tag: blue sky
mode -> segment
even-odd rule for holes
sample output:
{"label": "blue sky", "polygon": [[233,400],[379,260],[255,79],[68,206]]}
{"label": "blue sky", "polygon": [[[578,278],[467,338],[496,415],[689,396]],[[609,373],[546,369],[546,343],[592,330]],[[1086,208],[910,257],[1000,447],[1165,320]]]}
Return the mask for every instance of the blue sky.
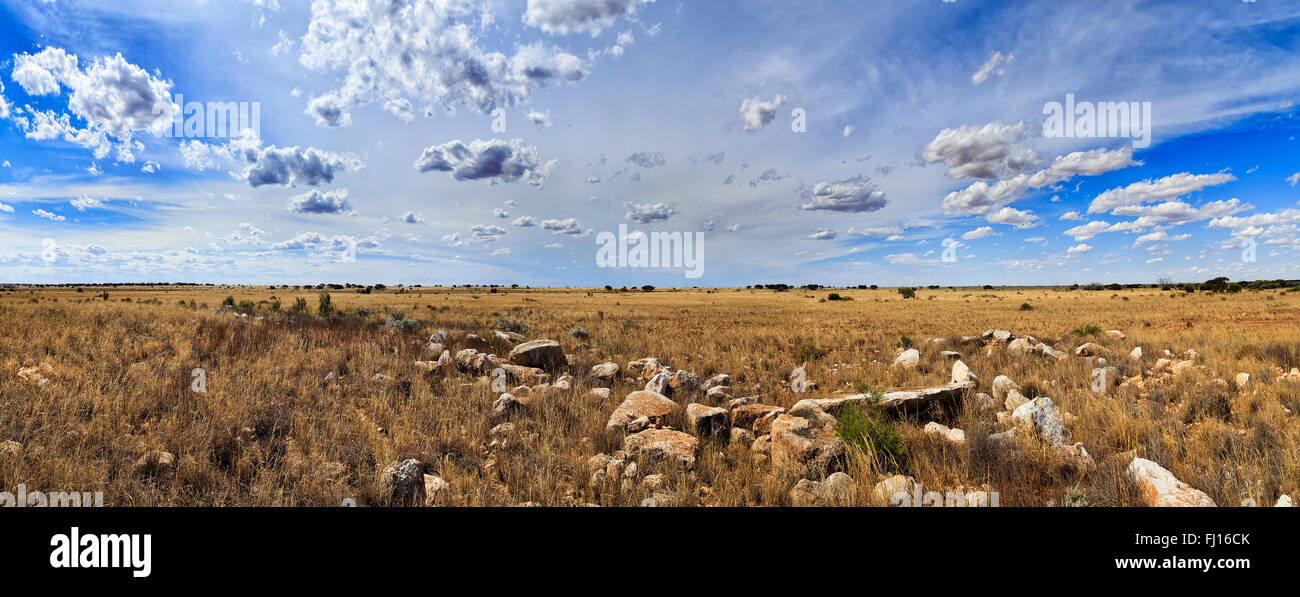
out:
{"label": "blue sky", "polygon": [[[273,0],[95,2],[32,0],[0,4],[0,282],[176,281],[254,283],[366,282],[440,284],[731,286],[763,282],[896,285],[1046,284],[1300,277],[1300,165],[1296,100],[1300,92],[1300,4],[1276,2],[801,2],[670,0],[305,1]],[[599,268],[597,236],[622,224],[633,230],[704,233],[704,275],[689,280],[681,269]],[[1151,135],[1046,136],[1046,103],[1080,101],[1149,104]],[[235,136],[161,136],[179,110],[176,93],[187,102],[257,102],[257,131]]]}

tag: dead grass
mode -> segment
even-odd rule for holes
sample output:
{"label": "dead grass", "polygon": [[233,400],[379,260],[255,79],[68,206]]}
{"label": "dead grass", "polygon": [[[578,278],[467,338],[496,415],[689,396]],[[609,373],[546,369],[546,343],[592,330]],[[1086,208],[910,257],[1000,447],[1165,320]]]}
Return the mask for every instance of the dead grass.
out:
{"label": "dead grass", "polygon": [[[986,487],[999,492],[1002,505],[1060,505],[1067,490],[1078,485],[1090,505],[1134,505],[1137,497],[1123,478],[1124,454],[1135,449],[1225,506],[1250,498],[1270,506],[1280,493],[1300,493],[1300,384],[1278,380],[1279,369],[1300,365],[1295,325],[1251,325],[1300,310],[1300,294],[1262,290],[1223,297],[1151,290],[1102,291],[922,289],[909,301],[892,289],[837,291],[852,300],[824,301],[825,292],[720,289],[618,293],[579,289],[393,288],[368,294],[334,291],[335,320],[285,312],[301,297],[315,313],[318,290],[261,287],[20,289],[0,294],[0,439],[21,442],[18,454],[0,453],[0,490],[103,491],[108,505],[338,505],[344,498],[379,505],[378,470],[399,459],[416,458],[451,483],[448,505],[571,504],[636,505],[647,492],[591,487],[585,467],[589,456],[618,449],[601,432],[612,409],[643,383],[620,375],[608,400],[591,397],[582,375],[595,363],[655,356],[702,377],[729,372],[736,396],[763,395],[763,402],[788,407],[801,398],[854,391],[855,381],[882,390],[946,383],[950,365],[938,352],[956,349],[979,377],[981,392],[1000,373],[1017,380],[1029,396],[1046,395],[1077,417],[1070,430],[1099,464],[1090,472],[1074,470],[1039,445],[1008,452],[989,445],[984,437],[1002,430],[993,419],[963,408],[940,415],[939,421],[967,431],[967,447],[954,448],[920,432],[927,419],[897,422],[908,456],[892,466],[850,455],[845,470],[868,488],[881,474],[908,473],[929,489]],[[486,382],[461,375],[436,380],[414,365],[430,332],[439,329],[487,334],[500,323],[561,342],[568,352],[584,341],[591,349],[575,353],[575,388],[540,403],[540,410],[515,420],[516,434],[505,451],[487,448],[494,394]],[[1134,393],[1093,394],[1089,389],[1091,366],[1083,359],[1054,360],[924,342],[1001,328],[1032,335],[1066,351],[1084,341],[1070,332],[1088,324],[1127,332],[1127,340],[1087,338],[1106,347],[1127,376],[1149,369],[1161,351],[1195,350],[1211,375],[1229,381],[1228,389],[1207,390],[1206,380],[1180,382],[1139,401]],[[683,504],[786,505],[800,471],[771,471],[740,447],[713,446],[703,451],[693,473],[664,466],[665,482]],[[161,477],[133,474],[132,463],[149,450],[167,450],[176,456],[175,473]],[[904,372],[889,368],[901,336],[910,337],[924,357],[919,370]],[[48,362],[55,372],[43,387],[15,375],[26,359]],[[797,396],[785,382],[791,370],[805,361],[816,390]],[[259,306],[247,319],[214,310],[227,296]],[[198,366],[207,372],[207,394],[190,392],[190,371]],[[398,311],[419,325],[384,328],[384,319]],[[1127,362],[1131,348],[1141,345],[1147,356],[1141,364]],[[1252,374],[1245,389],[1231,381],[1238,371]],[[335,385],[322,381],[330,371],[341,376]],[[569,335],[578,326],[589,334],[581,339]]]}

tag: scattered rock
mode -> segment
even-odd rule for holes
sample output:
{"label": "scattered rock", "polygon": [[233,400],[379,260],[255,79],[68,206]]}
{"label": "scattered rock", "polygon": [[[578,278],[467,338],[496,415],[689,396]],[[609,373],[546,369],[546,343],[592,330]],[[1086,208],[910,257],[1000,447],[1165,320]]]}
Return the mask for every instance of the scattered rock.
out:
{"label": "scattered rock", "polygon": [[619,370],[618,364],[613,362],[606,362],[593,366],[590,371],[590,376],[600,383],[608,384],[612,383]]}
{"label": "scattered rock", "polygon": [[792,505],[798,507],[823,507],[834,506],[841,507],[853,505],[856,489],[856,484],[851,477],[842,472],[837,472],[827,477],[825,481],[819,482],[806,479],[802,479],[791,489],[790,496]]}
{"label": "scattered rock", "polygon": [[1293,502],[1291,497],[1287,495],[1281,495],[1275,507],[1293,507]]}
{"label": "scattered rock", "polygon": [[1250,380],[1250,374],[1245,372],[1242,372],[1236,375],[1235,381],[1238,388],[1247,386]]}
{"label": "scattered rock", "polygon": [[762,404],[747,404],[736,406],[730,410],[731,426],[758,431],[754,428],[756,422],[766,417],[778,415],[785,412],[785,409],[780,407]]}
{"label": "scattered rock", "polygon": [[671,396],[674,390],[669,383],[668,373],[664,372],[660,372],[653,376],[645,385],[644,390],[665,396]]}
{"label": "scattered rock", "polygon": [[1018,408],[1028,402],[1030,401],[1017,390],[1013,389],[1007,392],[1007,395],[1003,403],[1003,407],[1006,411],[1013,412]]}
{"label": "scattered rock", "polygon": [[509,417],[521,413],[525,408],[525,404],[513,395],[509,393],[502,393],[494,402],[492,406],[492,413],[496,418]]}
{"label": "scattered rock", "polygon": [[724,408],[712,407],[697,403],[691,403],[686,408],[686,420],[687,430],[702,439],[723,439],[729,434],[728,413]]}
{"label": "scattered rock", "polygon": [[681,406],[663,395],[646,391],[638,391],[630,393],[623,403],[619,405],[611,415],[606,426],[606,433],[617,434],[628,430],[629,423],[641,418],[646,418],[648,423],[667,423],[669,418],[681,412]]}
{"label": "scattered rock", "polygon": [[911,369],[917,367],[921,360],[921,353],[916,349],[913,348],[905,350],[896,357],[892,366],[900,367],[904,369]]}
{"label": "scattered rock", "polygon": [[1141,492],[1144,503],[1151,507],[1212,507],[1216,505],[1210,497],[1202,491],[1192,488],[1176,478],[1172,473],[1155,462],[1141,458],[1134,458],[1127,469],[1126,474],[1130,480],[1137,484]]}
{"label": "scattered rock", "polygon": [[1118,330],[1108,330],[1104,332],[1105,336],[1109,339],[1118,340],[1122,340],[1126,339],[1126,335],[1122,331]]}
{"label": "scattered rock", "polygon": [[993,398],[999,402],[1005,401],[1010,390],[1020,391],[1020,387],[1015,382],[1005,375],[999,375],[993,380],[992,385]]}
{"label": "scattered rock", "polygon": [[751,431],[737,427],[730,427],[730,442],[732,446],[751,447],[755,440],[755,436]]}
{"label": "scattered rock", "polygon": [[807,419],[780,413],[771,424],[771,457],[774,464],[779,467],[793,467],[813,469],[823,471],[833,467],[843,454],[844,445],[831,425],[816,426],[814,422]]}
{"label": "scattered rock", "polygon": [[956,360],[961,358],[961,353],[954,351],[941,351],[940,355],[945,358],[952,360]]}
{"label": "scattered rock", "polygon": [[872,495],[876,502],[883,505],[890,505],[895,502],[894,497],[900,494],[910,496],[913,492],[915,482],[913,478],[909,476],[899,475],[894,475],[876,484],[873,488]]}
{"label": "scattered rock", "polygon": [[393,463],[384,468],[380,476],[381,495],[388,501],[385,505],[400,506],[407,506],[425,503],[425,482],[422,463],[415,459],[407,459],[402,461]]}
{"label": "scattered rock", "polygon": [[509,360],[513,363],[524,366],[539,368],[548,371],[556,371],[567,365],[567,360],[561,346],[557,341],[546,339],[541,339],[520,343],[509,352]]}
{"label": "scattered rock", "polygon": [[1130,358],[1134,360],[1139,360],[1143,358],[1143,349],[1139,346],[1134,348],[1130,354]]}
{"label": "scattered rock", "polygon": [[1087,342],[1075,348],[1074,353],[1077,356],[1090,357],[1106,355],[1106,350],[1101,346],[1091,342]]}
{"label": "scattered rock", "polygon": [[724,386],[716,386],[709,388],[706,392],[706,397],[715,402],[718,402],[731,399],[731,387],[723,385]]}
{"label": "scattered rock", "polygon": [[703,390],[707,392],[716,387],[730,387],[731,383],[731,376],[727,374],[718,374],[705,381],[701,388]]}
{"label": "scattered rock", "polygon": [[680,431],[665,429],[648,429],[626,437],[623,443],[623,449],[631,455],[641,458],[644,463],[667,461],[678,462],[688,469],[692,469],[695,464],[695,455],[700,442],[693,436]]}
{"label": "scattered rock", "polygon": [[439,476],[426,474],[423,477],[423,485],[424,493],[423,504],[426,506],[434,506],[439,505],[440,501],[444,494],[448,492],[450,485]]}
{"label": "scattered rock", "polygon": [[1060,411],[1049,397],[1038,397],[1020,406],[1013,411],[1011,418],[1014,422],[1031,427],[1037,431],[1043,438],[1051,444],[1067,444],[1068,437]]}
{"label": "scattered rock", "polygon": [[959,359],[953,365],[951,380],[952,383],[957,384],[971,382],[977,383],[977,377],[972,373],[967,365]]}
{"label": "scattered rock", "polygon": [[588,392],[592,396],[601,399],[608,399],[611,392],[610,388],[593,388]]}
{"label": "scattered rock", "polygon": [[937,422],[931,421],[923,429],[925,433],[939,436],[950,443],[959,446],[965,444],[966,438],[964,431],[960,429],[950,428]]}

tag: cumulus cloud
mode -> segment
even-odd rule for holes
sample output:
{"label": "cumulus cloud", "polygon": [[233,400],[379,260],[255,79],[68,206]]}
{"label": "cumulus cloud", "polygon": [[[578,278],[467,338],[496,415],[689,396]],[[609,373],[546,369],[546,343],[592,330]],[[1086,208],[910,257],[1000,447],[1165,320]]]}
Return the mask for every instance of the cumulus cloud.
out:
{"label": "cumulus cloud", "polygon": [[[55,47],[48,47],[35,54],[26,53],[14,55],[11,76],[30,96],[59,95],[65,87],[68,91],[67,114],[57,114],[52,111],[30,111],[33,115],[17,118],[16,122],[29,138],[40,140],[61,136],[66,140],[94,150],[96,158],[103,158],[115,149],[118,162],[134,162],[134,153],[144,148],[134,137],[140,133],[160,134],[167,130],[179,108],[170,99],[171,84],[126,61],[121,54],[97,58],[83,69],[77,56]],[[76,117],[84,123],[84,127],[72,124],[69,115]]]}
{"label": "cumulus cloud", "polygon": [[1085,253],[1091,250],[1092,246],[1082,243],[1071,247],[1067,249],[1067,255],[1073,256]]}
{"label": "cumulus cloud", "polygon": [[505,228],[494,225],[476,225],[471,228],[471,233],[475,239],[485,242],[493,241],[507,232]]}
{"label": "cumulus cloud", "polygon": [[838,235],[838,231],[826,228],[821,228],[809,235],[807,238],[814,240],[833,240]]}
{"label": "cumulus cloud", "polygon": [[744,132],[750,132],[756,131],[767,125],[775,118],[776,110],[785,104],[785,98],[779,94],[770,100],[764,100],[758,97],[745,99],[742,103],[739,112]]}
{"label": "cumulus cloud", "polygon": [[323,193],[315,189],[291,197],[287,208],[288,212],[303,214],[339,214],[352,210],[352,205],[347,188],[340,188]]}
{"label": "cumulus cloud", "polygon": [[884,207],[888,202],[883,192],[865,176],[859,175],[843,180],[817,183],[810,189],[805,189],[800,193],[804,201],[799,207],[804,210],[810,210],[859,213],[876,211]]}
{"label": "cumulus cloud", "polygon": [[950,215],[971,215],[984,214],[1017,200],[1028,191],[1067,181],[1076,176],[1092,176],[1143,163],[1132,159],[1133,147],[1128,145],[1119,149],[1110,151],[1100,149],[1076,152],[1055,158],[1049,166],[1032,174],[1023,173],[999,180],[991,184],[982,180],[973,183],[963,189],[949,193],[943,201],[944,212]]}
{"label": "cumulus cloud", "polygon": [[103,206],[103,199],[95,197],[84,195],[71,201],[71,205],[76,208],[80,213],[92,208],[98,208]]}
{"label": "cumulus cloud", "polygon": [[1083,216],[1077,211],[1072,210],[1064,213],[1059,217],[1059,220],[1064,221],[1073,221],[1082,220]]}
{"label": "cumulus cloud", "polygon": [[1138,237],[1131,247],[1136,248],[1145,243],[1179,241],[1190,238],[1190,234],[1169,235],[1166,231],[1158,231],[1146,234]]}
{"label": "cumulus cloud", "polygon": [[527,112],[527,118],[536,126],[540,129],[551,128],[552,126],[552,120],[549,112],[541,112],[534,110]]}
{"label": "cumulus cloud", "polygon": [[983,226],[967,232],[962,235],[963,240],[974,240],[986,237],[993,234],[993,229],[989,226]]}
{"label": "cumulus cloud", "polygon": [[567,218],[565,219],[547,219],[542,221],[542,228],[556,234],[560,234],[577,236],[582,234],[583,230],[579,221],[574,218]]}
{"label": "cumulus cloud", "polygon": [[301,148],[296,146],[280,148],[273,144],[255,149],[249,149],[243,153],[248,165],[239,177],[252,187],[271,184],[283,186],[297,186],[301,184],[312,186],[333,182],[336,172],[349,168],[349,161],[341,155],[311,147]]}
{"label": "cumulus cloud", "polygon": [[557,160],[542,163],[535,147],[525,145],[520,138],[508,141],[493,139],[489,140],[474,140],[467,144],[459,140],[454,140],[444,144],[426,147],[413,165],[419,172],[440,171],[449,172],[455,180],[485,180],[492,183],[524,181],[539,188],[548,177]]}
{"label": "cumulus cloud", "polygon": [[1185,195],[1212,186],[1221,185],[1237,179],[1232,174],[1224,173],[1194,175],[1187,172],[1183,172],[1154,180],[1149,179],[1131,184],[1127,186],[1108,190],[1097,196],[1089,205],[1087,213],[1098,213],[1112,210],[1121,207],[1153,202]]}
{"label": "cumulus cloud", "polygon": [[1074,227],[1065,231],[1064,234],[1072,237],[1077,241],[1089,239],[1101,233],[1110,231],[1112,227],[1110,223],[1103,221],[1091,221],[1086,224]]}
{"label": "cumulus cloud", "polygon": [[971,77],[972,84],[980,85],[993,75],[1000,76],[1004,75],[1006,69],[1014,60],[1014,56],[1012,53],[1004,54],[998,51],[994,51],[975,73]]}
{"label": "cumulus cloud", "polygon": [[643,224],[659,221],[664,221],[671,217],[675,212],[674,208],[670,205],[661,202],[652,204],[646,203],[624,202],[626,210],[625,219]]}
{"label": "cumulus cloud", "polygon": [[594,38],[621,16],[634,14],[638,6],[655,0],[528,0],[525,12],[522,17],[523,23],[551,34],[567,34],[577,32],[589,33]]}
{"label": "cumulus cloud", "polygon": [[[508,108],[526,101],[532,92],[547,85],[577,83],[589,74],[582,59],[541,42],[518,45],[510,56],[478,46],[484,36],[473,34],[480,11],[478,3],[458,1],[386,0],[316,0],[311,6],[311,19],[301,43],[300,63],[310,70],[342,74],[341,86],[314,97],[307,108],[322,126],[341,126],[349,122],[349,108],[375,102],[402,119],[412,119],[413,101],[424,104],[424,113],[432,113],[435,106],[450,108],[461,104],[489,114],[494,108]],[[546,25],[555,29],[570,21],[560,19]],[[536,13],[558,15],[563,11],[557,10]],[[587,23],[603,22],[598,17]]]}
{"label": "cumulus cloud", "polygon": [[43,209],[36,209],[31,212],[39,217],[53,221],[63,221],[67,218],[61,215],[58,215]]}
{"label": "cumulus cloud", "polygon": [[425,219],[423,215],[411,211],[407,211],[400,218],[403,223],[410,224],[417,224],[424,223]]}
{"label": "cumulus cloud", "polygon": [[1039,218],[1031,212],[1023,210],[1019,210],[1009,207],[1005,207],[995,212],[990,213],[987,217],[987,221],[991,223],[1010,225],[1018,229],[1027,229],[1037,226]]}
{"label": "cumulus cloud", "polygon": [[535,218],[531,216],[523,216],[516,219],[512,222],[512,225],[518,227],[533,227],[537,225],[537,222]]}
{"label": "cumulus cloud", "polygon": [[989,179],[998,177],[1003,171],[1018,172],[1028,170],[1039,162],[1039,154],[1018,144],[1027,136],[1030,129],[1024,121],[1012,124],[994,122],[982,126],[964,125],[955,129],[944,129],[922,149],[920,158],[927,163],[944,163],[950,167],[946,175],[952,178],[972,178]]}

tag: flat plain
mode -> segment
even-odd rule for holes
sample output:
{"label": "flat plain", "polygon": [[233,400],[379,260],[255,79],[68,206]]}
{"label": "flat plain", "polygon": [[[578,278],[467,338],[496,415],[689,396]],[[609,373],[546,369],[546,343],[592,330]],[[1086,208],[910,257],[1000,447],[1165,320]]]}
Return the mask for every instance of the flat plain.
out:
{"label": "flat plain", "polygon": [[[1300,293],[1271,290],[1213,293],[1143,288],[1118,290],[923,288],[907,300],[895,289],[657,289],[651,292],[569,288],[401,287],[331,290],[324,314],[320,289],[278,286],[13,287],[0,297],[0,490],[101,491],[111,506],[386,505],[396,502],[460,506],[673,504],[689,506],[888,505],[891,489],[919,487],[926,492],[995,492],[1001,506],[1137,506],[1189,489],[1224,507],[1248,503],[1271,506],[1300,489],[1300,366]],[[923,409],[881,410],[877,393],[952,385],[957,360],[975,376],[952,398]],[[662,372],[672,380],[670,411],[612,427],[611,414]],[[535,373],[512,369],[507,389],[494,382],[518,343],[554,339],[566,358]],[[1165,491],[1133,474],[1134,460],[1155,462],[1185,487]],[[786,410],[750,422],[734,414],[744,401]],[[781,429],[821,419],[821,430],[781,442]],[[1049,422],[1018,406],[1050,397]],[[810,410],[791,416],[801,400],[847,398]],[[1015,383],[1011,403],[993,382],[1000,375]],[[616,363],[618,373],[602,379],[591,368]],[[918,352],[915,363],[895,363],[911,347]],[[469,347],[493,358],[456,354]]]}

